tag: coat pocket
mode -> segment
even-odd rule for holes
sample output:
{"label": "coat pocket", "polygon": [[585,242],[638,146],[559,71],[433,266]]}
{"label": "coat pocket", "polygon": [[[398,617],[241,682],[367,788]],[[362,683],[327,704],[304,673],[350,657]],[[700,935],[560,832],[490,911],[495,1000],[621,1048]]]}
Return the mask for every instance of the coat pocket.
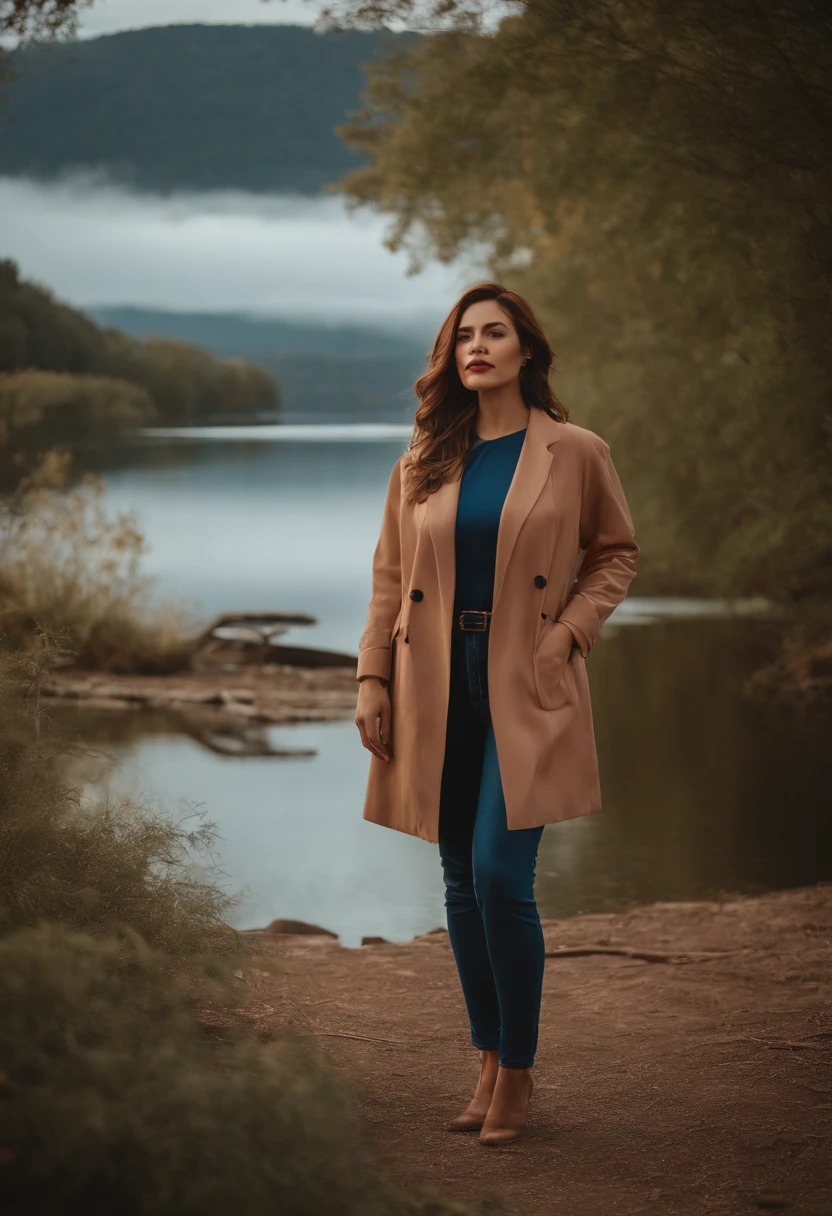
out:
{"label": "coat pocket", "polygon": [[559,632],[554,630],[555,621],[549,618],[544,626],[538,639],[533,658],[534,677],[537,696],[540,707],[546,710],[558,710],[573,701],[572,677],[573,673],[571,668],[572,650],[564,657],[555,643]]}

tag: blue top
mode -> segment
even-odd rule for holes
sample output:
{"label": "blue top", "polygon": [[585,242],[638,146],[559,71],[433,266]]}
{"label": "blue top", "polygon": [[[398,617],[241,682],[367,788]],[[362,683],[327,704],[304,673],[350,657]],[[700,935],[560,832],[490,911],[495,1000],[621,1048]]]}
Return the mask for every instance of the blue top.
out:
{"label": "blue top", "polygon": [[497,539],[501,513],[526,434],[524,429],[490,440],[476,439],[467,456],[460,486],[455,531],[456,565],[456,585],[454,611],[454,622],[460,611],[472,609],[490,611],[492,607]]}

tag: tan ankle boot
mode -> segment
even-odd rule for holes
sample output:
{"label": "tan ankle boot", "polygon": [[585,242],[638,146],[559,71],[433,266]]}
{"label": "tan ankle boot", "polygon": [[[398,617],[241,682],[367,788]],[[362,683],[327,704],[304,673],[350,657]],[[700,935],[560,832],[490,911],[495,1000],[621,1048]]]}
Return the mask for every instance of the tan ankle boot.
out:
{"label": "tan ankle boot", "polygon": [[533,1082],[530,1070],[505,1068],[500,1066],[491,1103],[480,1132],[479,1143],[490,1146],[503,1145],[519,1138],[525,1129],[529,1104],[533,1087]]}

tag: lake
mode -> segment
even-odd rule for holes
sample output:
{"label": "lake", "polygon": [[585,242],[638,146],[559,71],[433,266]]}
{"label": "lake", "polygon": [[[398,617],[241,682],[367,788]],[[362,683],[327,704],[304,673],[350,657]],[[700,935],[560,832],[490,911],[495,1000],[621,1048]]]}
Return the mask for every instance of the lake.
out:
{"label": "lake", "polygon": [[[640,598],[634,589],[607,624],[588,662],[601,770],[603,811],[545,829],[538,858],[537,895],[542,914],[558,916],[620,908],[637,901],[693,899],[733,892],[753,892],[832,879],[828,722],[751,703],[740,694],[741,679],[763,658],[771,624],[753,614],[726,616],[723,605]],[[138,435],[126,446],[80,448],[76,471],[95,470],[105,476],[111,508],[134,511],[150,546],[145,568],[156,580],[157,598],[185,604],[200,617],[231,610],[303,611],[316,616],[316,626],[291,628],[283,640],[356,652],[370,594],[371,564],[390,469],[408,444],[409,426],[286,426]],[[362,821],[361,811],[369,761],[353,721],[269,729],[271,746],[314,749],[310,757],[228,757],[210,751],[157,718],[100,725],[101,718],[74,714],[73,727],[112,758],[112,767],[85,787],[90,797],[106,786],[115,794],[131,793],[180,815],[199,809],[218,826],[217,856],[227,888],[244,894],[231,920],[240,928],[262,926],[277,917],[297,917],[333,929],[347,946],[372,933],[400,941],[444,924],[443,889],[437,846]]]}

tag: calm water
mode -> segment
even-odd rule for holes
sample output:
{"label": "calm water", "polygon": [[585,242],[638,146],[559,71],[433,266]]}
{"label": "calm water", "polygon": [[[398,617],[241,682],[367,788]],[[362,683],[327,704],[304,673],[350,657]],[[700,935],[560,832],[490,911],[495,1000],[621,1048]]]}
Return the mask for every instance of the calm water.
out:
{"label": "calm water", "polygon": [[[604,803],[603,812],[544,829],[536,887],[542,913],[560,915],[619,907],[631,901],[698,898],[724,891],[756,891],[832,878],[828,723],[755,706],[740,696],[738,683],[763,653],[763,635],[772,626],[755,619],[724,619],[681,601],[648,601],[632,595],[608,623],[589,661]],[[293,629],[285,638],[355,652],[366,614],[372,557],[390,468],[408,443],[409,427],[277,431],[140,439],[121,451],[86,449],[77,464],[104,473],[113,508],[135,510],[151,548],[145,567],[156,577],[158,598],[182,601],[201,616],[232,609],[301,610],[317,616],[317,626]],[[437,847],[363,821],[360,814],[369,762],[352,721],[265,730],[272,746],[314,749],[312,758],[225,758],[176,733],[163,718],[72,715],[73,724],[113,759],[112,769],[89,784],[90,793],[105,783],[182,815],[198,807],[219,826],[218,852],[228,888],[246,893],[232,920],[240,927],[257,927],[280,915],[310,920],[332,929],[349,945],[370,933],[403,940],[445,922]]]}

